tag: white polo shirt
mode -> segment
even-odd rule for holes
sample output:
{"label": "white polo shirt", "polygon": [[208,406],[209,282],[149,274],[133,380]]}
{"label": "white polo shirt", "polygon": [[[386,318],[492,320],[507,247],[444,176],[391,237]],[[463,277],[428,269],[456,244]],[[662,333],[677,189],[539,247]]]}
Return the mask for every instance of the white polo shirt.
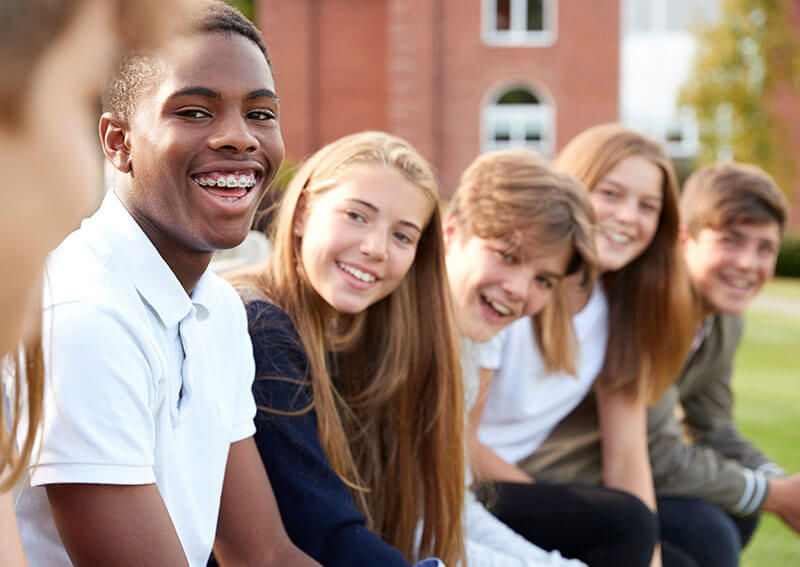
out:
{"label": "white polo shirt", "polygon": [[51,483],[156,484],[191,565],[205,566],[213,545],[229,444],[254,435],[255,404],[251,392],[254,364],[245,311],[234,289],[209,270],[205,272],[190,296],[113,192],[109,192],[100,209],[58,247],[49,260],[44,305],[44,330],[47,376],[41,454],[17,500],[17,514],[26,555],[31,565],[72,565],[57,534],[43,486]]}
{"label": "white polo shirt", "polygon": [[516,463],[534,452],[547,437],[555,426],[581,402],[594,382],[603,364],[608,333],[608,304],[601,285],[596,283],[588,303],[572,319],[577,341],[576,376],[560,373],[550,373],[546,370],[535,340],[529,318],[520,319],[499,332],[492,340],[480,346],[480,367],[495,371],[478,431],[478,438],[507,462]]}

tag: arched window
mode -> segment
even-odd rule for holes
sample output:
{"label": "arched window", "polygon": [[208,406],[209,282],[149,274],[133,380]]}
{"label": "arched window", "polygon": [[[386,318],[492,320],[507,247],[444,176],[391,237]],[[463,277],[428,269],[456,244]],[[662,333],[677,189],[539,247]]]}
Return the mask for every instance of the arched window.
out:
{"label": "arched window", "polygon": [[553,111],[550,105],[541,100],[532,90],[523,86],[514,86],[503,91],[483,108],[482,140],[483,151],[488,151],[512,148],[526,148],[534,150],[546,156],[550,156],[553,150]]}

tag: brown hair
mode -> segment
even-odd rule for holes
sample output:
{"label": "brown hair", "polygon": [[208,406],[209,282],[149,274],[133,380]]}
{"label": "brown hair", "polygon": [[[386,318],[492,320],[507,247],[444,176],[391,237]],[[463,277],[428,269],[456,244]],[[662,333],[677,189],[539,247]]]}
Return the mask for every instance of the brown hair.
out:
{"label": "brown hair", "polygon": [[[268,266],[246,270],[230,278],[246,297],[263,296],[282,308],[293,319],[310,363],[310,381],[320,440],[334,469],[351,489],[356,502],[368,518],[368,527],[408,557],[436,555],[452,565],[464,557],[461,513],[464,495],[464,404],[457,339],[446,277],[440,217],[436,204],[439,192],[431,168],[407,142],[382,132],[364,132],[343,138],[322,148],[301,166],[282,196],[273,225],[273,251]],[[433,212],[419,241],[414,262],[399,286],[388,296],[356,315],[334,314],[310,285],[302,265],[299,240],[292,232],[302,196],[309,207],[316,196],[339,184],[352,168],[366,165],[392,167],[428,194]],[[421,520],[421,543],[416,547],[415,532]],[[331,380],[334,367],[339,390]]]}
{"label": "brown hair", "polygon": [[680,200],[680,204],[683,224],[692,236],[696,237],[702,229],[708,227],[718,230],[731,225],[740,223],[761,225],[776,222],[782,234],[785,229],[787,210],[786,199],[770,175],[755,165],[727,162],[705,167],[693,173],[686,181]]}
{"label": "brown hair", "polygon": [[694,312],[691,288],[679,244],[678,184],[673,167],[660,144],[619,124],[604,124],[587,129],[576,137],[563,149],[556,162],[558,167],[578,177],[591,191],[601,179],[621,161],[632,156],[641,156],[661,169],[663,199],[657,230],[652,242],[641,255],[619,270],[604,274],[602,280],[609,302],[609,332],[604,365],[598,377],[599,384],[610,390],[621,390],[635,397],[656,402],[678,374],[691,341],[697,317]]}
{"label": "brown hair", "polygon": [[[0,66],[3,70],[0,80],[0,128],[14,129],[22,126],[27,92],[39,66],[40,59],[52,45],[75,21],[83,7],[90,1],[100,2],[105,0],[4,0],[0,5]],[[6,491],[23,476],[31,458],[36,434],[41,421],[44,384],[44,366],[41,341],[41,306],[37,305],[31,325],[32,329],[21,348],[8,356],[9,371],[14,377],[9,389],[11,394],[10,407],[0,406],[0,491]],[[119,34],[124,43],[135,47],[152,45],[164,37],[170,26],[163,22],[175,21],[167,7],[176,8],[183,0],[164,3],[160,0],[115,0],[117,29],[107,32]],[[18,433],[21,427],[26,428],[20,451],[16,450]],[[41,280],[33,289],[37,302],[41,303]],[[23,420],[22,405],[26,406],[27,414]]]}
{"label": "brown hair", "polygon": [[[518,246],[529,245],[540,249],[569,243],[573,249],[567,273],[583,272],[587,281],[594,281],[597,261],[594,238],[594,214],[585,188],[572,176],[556,171],[546,159],[528,150],[505,150],[481,155],[463,172],[458,187],[449,204],[448,213],[454,217],[462,234],[488,238],[509,239]],[[562,294],[557,292],[543,309],[531,318],[537,342],[548,370],[574,372],[573,359],[574,335],[569,314]]]}

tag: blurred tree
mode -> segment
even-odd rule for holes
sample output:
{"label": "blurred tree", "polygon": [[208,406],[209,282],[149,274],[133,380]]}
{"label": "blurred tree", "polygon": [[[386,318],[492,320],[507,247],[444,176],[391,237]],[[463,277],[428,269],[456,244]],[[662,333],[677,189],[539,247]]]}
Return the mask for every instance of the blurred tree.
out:
{"label": "blurred tree", "polygon": [[773,112],[770,98],[778,88],[788,86],[800,94],[800,31],[792,26],[791,9],[800,9],[800,5],[793,7],[791,0],[722,0],[721,19],[710,27],[698,30],[698,47],[692,70],[679,95],[679,103],[693,108],[700,127],[700,149],[697,165],[704,165],[722,159],[734,159],[757,164],[771,173],[786,193],[791,193],[797,183],[797,171],[791,149],[786,141],[786,128],[796,128],[798,123],[786,124]]}
{"label": "blurred tree", "polygon": [[238,9],[250,20],[255,22],[255,0],[227,0],[225,1]]}

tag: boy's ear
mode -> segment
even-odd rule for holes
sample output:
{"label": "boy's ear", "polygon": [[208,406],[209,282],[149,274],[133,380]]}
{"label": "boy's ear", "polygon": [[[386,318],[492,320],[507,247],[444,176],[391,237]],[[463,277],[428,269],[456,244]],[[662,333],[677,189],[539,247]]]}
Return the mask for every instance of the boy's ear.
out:
{"label": "boy's ear", "polygon": [[102,114],[99,125],[99,131],[101,142],[105,156],[112,164],[116,169],[123,173],[130,173],[132,170],[132,166],[130,154],[129,133],[129,127],[127,122],[107,112]]}
{"label": "boy's ear", "polygon": [[452,243],[457,236],[457,225],[455,216],[452,214],[448,214],[444,216],[442,223],[442,230],[445,247],[445,253],[447,254],[450,250]]}

